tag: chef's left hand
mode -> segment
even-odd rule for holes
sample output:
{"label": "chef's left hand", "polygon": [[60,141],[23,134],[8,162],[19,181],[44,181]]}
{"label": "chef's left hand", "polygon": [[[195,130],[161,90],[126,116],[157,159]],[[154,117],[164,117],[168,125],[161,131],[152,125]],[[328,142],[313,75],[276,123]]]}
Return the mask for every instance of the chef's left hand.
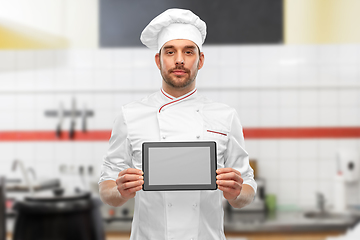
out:
{"label": "chef's left hand", "polygon": [[230,200],[234,200],[240,193],[242,189],[243,181],[241,177],[241,173],[238,171],[232,168],[219,168],[221,169],[217,169],[217,179],[216,184],[218,185],[218,189],[223,191],[223,195],[225,199]]}

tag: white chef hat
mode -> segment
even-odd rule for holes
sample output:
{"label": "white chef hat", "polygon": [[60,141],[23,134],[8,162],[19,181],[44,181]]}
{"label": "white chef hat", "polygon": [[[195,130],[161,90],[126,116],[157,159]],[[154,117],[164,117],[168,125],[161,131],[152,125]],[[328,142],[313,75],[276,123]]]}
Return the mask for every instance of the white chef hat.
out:
{"label": "white chef hat", "polygon": [[206,35],[206,24],[199,17],[189,10],[179,9],[168,9],[153,19],[145,28],[142,32],[140,38],[141,42],[149,48],[159,51],[165,43],[171,40],[178,39],[185,39],[193,41],[197,45],[201,51]]}

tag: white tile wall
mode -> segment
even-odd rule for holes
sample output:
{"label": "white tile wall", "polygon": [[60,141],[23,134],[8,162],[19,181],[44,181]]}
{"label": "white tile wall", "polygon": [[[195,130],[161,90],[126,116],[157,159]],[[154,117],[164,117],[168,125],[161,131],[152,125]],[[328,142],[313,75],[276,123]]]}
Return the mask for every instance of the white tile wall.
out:
{"label": "white tile wall", "polygon": [[357,107],[347,107],[345,106],[340,108],[338,113],[339,115],[339,125],[342,126],[354,126],[358,125],[360,121],[359,113],[359,108]]}
{"label": "white tile wall", "polygon": [[339,67],[340,76],[339,80],[341,83],[342,84],[349,84],[347,85],[355,84],[359,82],[359,64],[347,64]]}
{"label": "white tile wall", "polygon": [[[200,93],[216,101],[221,101],[235,107],[238,111],[244,128],[255,127],[285,127],[360,126],[360,45],[343,45],[283,46],[279,45],[219,46],[208,46],[204,45],[205,65],[199,72],[197,81]],[[86,108],[95,112],[94,117],[88,119],[88,129],[111,129],[114,119],[122,105],[158,90],[161,85],[161,77],[154,61],[154,52],[144,48],[119,48],[94,50],[79,49],[75,50],[52,50],[0,51],[0,131],[17,130],[55,130],[58,119],[44,117],[44,110],[57,110],[61,101],[65,109],[69,110],[74,97],[78,108]],[[331,206],[331,181],[336,170],[335,158],[337,149],[344,146],[360,150],[360,139],[312,139],[290,140],[264,140],[248,139],[246,145],[251,158],[257,159],[259,176],[266,179],[267,192],[278,194],[278,205],[305,206],[315,206],[315,192],[323,192]],[[80,165],[95,167],[95,182],[100,170],[101,160],[107,149],[107,142],[0,142],[1,159],[0,164],[0,174],[19,177],[19,172],[10,172],[13,159],[21,159],[28,166],[33,166],[41,177],[62,176],[67,184],[81,185],[81,181],[77,176],[59,173],[60,165],[65,164],[70,168],[76,168]],[[70,127],[70,119],[65,119],[63,123],[64,131]],[[80,130],[81,124],[78,118],[76,128]],[[360,190],[357,195],[353,202],[360,198]]]}
{"label": "white tile wall", "polygon": [[299,179],[304,179],[302,180],[310,181],[314,183],[318,180],[319,164],[317,159],[315,158],[308,158],[301,160],[298,165]]}
{"label": "white tile wall", "polygon": [[239,115],[243,126],[251,127],[255,127],[260,126],[260,120],[261,116],[260,115],[260,110],[259,112],[258,108],[252,107],[241,107],[239,110]]}
{"label": "white tile wall", "polygon": [[[255,86],[259,85],[260,80],[259,79],[260,72],[258,70],[258,66],[254,65],[256,64],[252,65],[250,61],[249,63],[244,63],[242,66],[244,67],[239,67],[239,68],[241,83],[242,86]],[[220,76],[219,76],[220,78],[222,77]],[[248,64],[250,65],[247,65]]]}
{"label": "white tile wall", "polygon": [[279,180],[280,173],[281,169],[279,167],[279,161],[272,159],[265,159],[265,160],[260,162],[258,170],[258,173],[260,177],[267,180],[265,181],[272,180]]}
{"label": "white tile wall", "polygon": [[316,64],[311,65],[307,62],[302,65],[299,66],[298,75],[298,82],[299,86],[318,86],[316,85],[320,82],[319,77],[319,70]]}
{"label": "white tile wall", "polygon": [[260,111],[260,117],[259,115],[260,121],[259,126],[262,127],[274,127],[279,126],[280,122],[280,110],[278,107],[272,106],[264,106]]}
{"label": "white tile wall", "polygon": [[299,193],[300,193],[298,201],[300,206],[313,206],[316,201],[316,195],[319,191],[320,193],[317,182],[310,179],[304,178],[303,179],[299,181]]}
{"label": "white tile wall", "polygon": [[289,180],[283,181],[285,180],[280,180],[279,182],[278,180],[279,188],[277,203],[280,205],[289,206],[294,207],[299,204],[300,193],[299,188],[300,182],[296,180]]}

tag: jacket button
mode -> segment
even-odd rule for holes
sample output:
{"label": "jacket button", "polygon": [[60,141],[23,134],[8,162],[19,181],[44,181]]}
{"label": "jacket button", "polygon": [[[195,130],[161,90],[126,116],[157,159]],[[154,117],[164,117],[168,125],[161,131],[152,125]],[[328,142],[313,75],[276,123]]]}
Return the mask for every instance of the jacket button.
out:
{"label": "jacket button", "polygon": [[168,207],[171,207],[173,205],[170,203],[169,202]]}
{"label": "jacket button", "polygon": [[195,137],[198,139],[201,137],[198,135]]}
{"label": "jacket button", "polygon": [[162,136],[163,139],[166,139],[166,136]]}
{"label": "jacket button", "polygon": [[195,203],[194,202],[193,207],[197,207],[197,204]]}

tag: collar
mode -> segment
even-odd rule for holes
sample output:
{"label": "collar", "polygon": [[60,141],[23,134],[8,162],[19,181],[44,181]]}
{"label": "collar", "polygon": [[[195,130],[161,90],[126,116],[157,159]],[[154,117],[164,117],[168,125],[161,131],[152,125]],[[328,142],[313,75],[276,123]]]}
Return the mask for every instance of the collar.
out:
{"label": "collar", "polygon": [[190,99],[195,98],[197,94],[197,90],[195,87],[193,90],[177,98],[174,97],[169,94],[168,94],[162,89],[160,89],[160,93],[162,101],[164,104],[159,108],[159,112],[165,107],[182,101]]}

